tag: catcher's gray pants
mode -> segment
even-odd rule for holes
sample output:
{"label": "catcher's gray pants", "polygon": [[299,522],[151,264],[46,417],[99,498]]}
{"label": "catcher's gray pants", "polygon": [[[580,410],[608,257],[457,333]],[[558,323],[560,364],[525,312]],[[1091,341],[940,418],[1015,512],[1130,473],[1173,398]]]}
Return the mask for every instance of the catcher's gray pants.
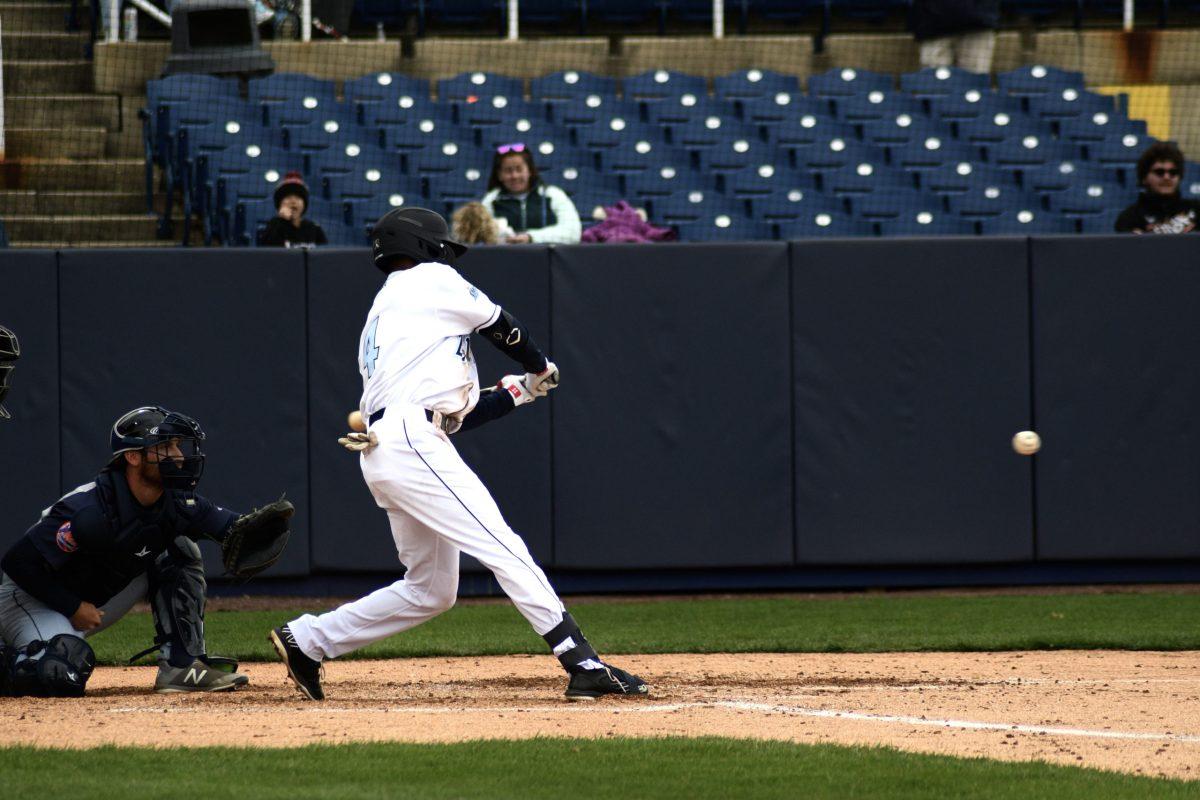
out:
{"label": "catcher's gray pants", "polygon": [[400,561],[408,568],[404,579],[320,616],[308,615],[287,623],[303,653],[314,659],[334,658],[415,626],[449,609],[455,602],[458,587],[460,550],[476,558],[493,572],[502,588],[540,636],[555,628],[563,619],[564,607],[541,568],[534,561],[522,539],[509,527],[486,487],[462,459],[446,435],[426,418],[423,407],[388,406],[387,414],[370,428],[379,444],[359,458],[364,477],[378,505],[387,512]]}
{"label": "catcher's gray pants", "polygon": [[148,577],[144,574],[135,579],[100,609],[103,613],[101,625],[91,631],[83,632],[75,630],[67,617],[52,609],[17,586],[7,575],[3,575],[0,584],[0,638],[9,646],[22,648],[35,640],[47,641],[60,634],[88,637],[110,626],[122,618],[137,601],[145,598],[148,591]]}

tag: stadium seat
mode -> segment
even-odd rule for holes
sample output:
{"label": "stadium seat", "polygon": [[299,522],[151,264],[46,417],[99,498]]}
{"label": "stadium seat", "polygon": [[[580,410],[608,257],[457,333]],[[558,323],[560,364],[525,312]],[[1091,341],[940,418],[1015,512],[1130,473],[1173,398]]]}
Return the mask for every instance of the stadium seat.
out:
{"label": "stadium seat", "polygon": [[1126,134],[1119,137],[1087,145],[1087,152],[1092,162],[1102,167],[1120,170],[1123,182],[1128,186],[1136,183],[1135,169],[1137,161],[1144,150],[1155,141],[1153,137]]}
{"label": "stadium seat", "polygon": [[646,113],[647,119],[651,124],[663,127],[685,124],[714,117],[728,124],[740,121],[734,104],[722,100],[691,95],[678,98],[674,98],[654,103],[647,104]]}
{"label": "stadium seat", "polygon": [[252,79],[247,84],[248,100],[262,108],[264,124],[277,125],[284,121],[305,121],[312,118],[302,115],[339,116],[352,113],[350,109],[342,108],[336,99],[336,88],[333,82],[298,73],[277,73],[266,77]]}
{"label": "stadium seat", "polygon": [[692,157],[686,152],[656,141],[646,140],[633,141],[629,140],[607,150],[595,151],[596,167],[606,173],[615,175],[628,174],[637,174],[666,167],[673,168],[677,171],[689,171]]}
{"label": "stadium seat", "polygon": [[897,194],[914,191],[914,181],[912,173],[886,166],[881,162],[864,161],[856,164],[852,164],[836,169],[816,173],[819,187],[823,192],[840,197],[865,195],[874,193]]}
{"label": "stadium seat", "polygon": [[460,171],[472,166],[483,167],[479,162],[479,153],[465,140],[445,140],[433,146],[402,155],[402,167],[405,174],[412,178],[423,178],[433,175],[445,175]]}
{"label": "stadium seat", "polygon": [[1008,211],[994,218],[981,219],[978,224],[981,235],[1039,235],[1076,233],[1078,229],[1075,221],[1050,212],[1043,212],[1030,210]]}
{"label": "stadium seat", "polygon": [[486,129],[505,124],[514,124],[523,119],[527,125],[542,124],[549,125],[544,105],[500,96],[490,98],[483,98],[474,103],[458,102],[449,104],[453,110],[452,119],[458,124],[486,135]]}
{"label": "stadium seat", "polygon": [[656,170],[651,169],[640,173],[631,173],[620,176],[621,193],[631,204],[644,206],[648,200],[657,198],[661,199],[678,192],[706,189],[702,176],[688,170],[678,170],[673,167],[663,167]]}
{"label": "stadium seat", "polygon": [[936,168],[919,173],[919,180],[922,189],[942,195],[962,194],[975,189],[982,190],[989,186],[1011,189],[1016,188],[1014,173],[976,162],[964,161],[952,161]]}
{"label": "stadium seat", "polygon": [[1024,114],[1013,114],[1003,111],[973,119],[955,121],[953,125],[956,137],[960,140],[976,146],[984,146],[998,143],[1007,139],[1022,138],[1030,135],[1041,138],[1050,138],[1050,130],[1046,123]]}
{"label": "stadium seat", "polygon": [[630,121],[643,121],[644,117],[642,106],[636,102],[618,100],[612,97],[591,94],[586,96],[548,106],[551,120],[557,125],[571,127],[593,124],[602,119],[616,117],[620,117]]}
{"label": "stadium seat", "polygon": [[905,146],[889,148],[888,153],[891,164],[906,170],[922,171],[934,169],[946,163],[973,162],[979,159],[979,149],[963,142],[958,142],[944,136],[932,135],[921,141]]}
{"label": "stadium seat", "polygon": [[774,227],[769,224],[751,220],[732,214],[718,214],[690,224],[676,226],[681,241],[696,242],[755,241],[768,241],[774,239]]}
{"label": "stadium seat", "polygon": [[616,79],[584,71],[564,70],[530,80],[531,96],[534,102],[549,103],[568,102],[591,95],[616,97],[617,93],[617,83]]}
{"label": "stadium seat", "polygon": [[810,96],[833,98],[865,94],[874,90],[888,92],[892,90],[894,82],[892,77],[886,74],[846,67],[847,68],[833,68],[824,73],[810,76],[808,80],[808,92]]}
{"label": "stadium seat", "polygon": [[785,240],[825,237],[866,237],[874,235],[874,225],[851,217],[846,214],[826,211],[818,211],[790,221],[777,224],[778,238]]}
{"label": "stadium seat", "polygon": [[766,128],[768,143],[772,146],[789,152],[797,149],[811,147],[819,143],[826,143],[834,139],[838,139],[858,144],[858,134],[854,126],[839,121],[831,116],[819,116],[806,114],[800,117],[789,119],[777,125]]}
{"label": "stadium seat", "polygon": [[950,138],[951,130],[923,116],[915,117],[908,113],[902,113],[892,117],[862,123],[861,127],[863,140],[875,146],[887,148],[908,146],[916,142],[921,142],[930,137]]}
{"label": "stadium seat", "polygon": [[[563,142],[540,141],[531,144],[533,156],[539,170],[560,170],[570,168],[594,172],[598,164],[597,153],[576,147]],[[483,167],[491,166],[491,152],[484,154]]]}
{"label": "stadium seat", "polygon": [[1024,115],[1026,112],[1019,99],[991,92],[981,92],[975,88],[962,93],[928,99],[930,115],[934,118],[944,122],[950,122],[988,118],[1000,113],[1005,113],[1013,116]]}
{"label": "stadium seat", "polygon": [[379,125],[380,143],[384,149],[405,154],[447,141],[468,140],[472,137],[471,133],[443,119],[423,119],[413,124],[394,125],[394,124]]}
{"label": "stadium seat", "polygon": [[997,74],[996,79],[1000,91],[1010,95],[1031,97],[1043,95],[1068,88],[1084,89],[1084,75],[1080,72],[1066,71],[1058,68],[1039,65],[1032,65]]}
{"label": "stadium seat", "polygon": [[632,100],[640,102],[654,102],[679,98],[690,94],[698,99],[707,96],[707,81],[703,77],[660,69],[641,73],[622,80],[622,95],[625,100]]}
{"label": "stadium seat", "polygon": [[842,200],[825,194],[815,189],[796,188],[774,191],[769,194],[748,198],[747,202],[751,219],[774,223],[789,222],[821,212],[839,216],[845,214],[846,205]]}
{"label": "stadium seat", "polygon": [[738,116],[744,123],[767,127],[793,119],[809,116],[816,118],[826,117],[832,113],[832,102],[826,99],[814,98],[790,92],[780,92],[770,97],[735,102],[735,109]]}
{"label": "stadium seat", "polygon": [[1063,120],[1058,123],[1060,138],[1066,141],[1086,145],[1131,134],[1141,137],[1148,136],[1147,125],[1144,120],[1130,120],[1112,112],[1098,111],[1091,114],[1084,114],[1072,119]]}
{"label": "stadium seat", "polygon": [[743,125],[731,118],[724,119],[714,116],[678,125],[673,125],[666,129],[669,144],[695,153],[731,144],[735,141],[755,141],[759,138],[757,130]]}
{"label": "stadium seat", "polygon": [[594,195],[606,197],[610,203],[620,199],[623,193],[621,176],[608,175],[591,169],[568,166],[567,168],[539,170],[539,175],[545,183],[557,186],[573,198],[580,195]]}
{"label": "stadium seat", "polygon": [[343,91],[346,101],[351,104],[358,103],[389,102],[395,105],[402,97],[408,97],[415,101],[430,100],[430,86],[427,80],[413,77],[404,73],[392,72],[377,72],[344,82]]}
{"label": "stadium seat", "polygon": [[945,215],[944,205],[941,197],[921,192],[910,187],[861,195],[850,200],[851,209],[855,216],[870,222],[879,222],[904,218],[915,218],[920,214],[928,215],[930,219]]}
{"label": "stadium seat", "polygon": [[1182,196],[1192,199],[1200,199],[1200,164],[1193,162],[1187,162],[1184,167],[1184,174],[1180,186],[1180,192]]}
{"label": "stadium seat", "polygon": [[231,246],[248,243],[245,237],[245,219],[239,205],[267,202],[272,203],[272,214],[274,210],[273,197],[277,181],[270,181],[261,171],[251,174],[233,175],[224,177],[218,180],[218,192],[225,202],[214,206],[213,213],[216,218],[213,223],[215,232],[226,246]]}
{"label": "stadium seat", "polygon": [[237,148],[230,148],[224,151],[212,151],[198,158],[196,193],[197,202],[195,207],[203,224],[204,242],[210,244],[214,235],[224,236],[228,233],[224,226],[225,214],[230,207],[224,192],[227,178],[259,174],[265,182],[275,184],[289,171],[298,170],[297,156],[277,148],[264,148],[258,151],[252,146],[244,150]]}
{"label": "stadium seat", "polygon": [[382,101],[360,101],[352,104],[357,122],[366,126],[389,125],[410,125],[425,119],[439,120],[448,123],[453,122],[453,111],[450,105],[442,105],[426,98],[405,94],[396,98]]}
{"label": "stadium seat", "polygon": [[1115,228],[1116,213],[1111,217],[1106,217],[1098,215],[1078,218],[1076,221],[1079,228],[1079,232],[1083,234],[1102,235],[1112,235],[1116,233]]}
{"label": "stadium seat", "polygon": [[475,141],[485,149],[489,155],[501,146],[511,144],[523,144],[534,149],[536,155],[537,148],[548,142],[555,146],[567,146],[570,141],[570,131],[545,121],[518,118],[505,121],[495,126],[475,129]]}
{"label": "stadium seat", "polygon": [[688,189],[663,196],[647,198],[647,209],[650,221],[660,225],[684,225],[706,219],[712,219],[719,215],[728,215],[732,217],[740,217],[745,215],[745,205],[714,190]]}
{"label": "stadium seat", "polygon": [[422,188],[418,180],[411,180],[394,169],[388,170],[370,167],[359,173],[349,174],[331,174],[321,177],[321,196],[328,200],[362,200],[382,196],[398,195],[401,199],[400,204],[411,203],[422,196]]}
{"label": "stadium seat", "polygon": [[942,236],[949,235],[968,236],[976,234],[976,223],[946,214],[937,214],[927,211],[921,211],[910,214],[905,214],[895,219],[883,220],[877,223],[880,235],[887,237],[897,237]]}
{"label": "stadium seat", "polygon": [[1136,193],[1125,187],[1116,184],[1084,181],[1059,192],[1046,195],[1049,209],[1069,217],[1078,217],[1106,215],[1112,222],[1121,209],[1136,201]]}
{"label": "stadium seat", "polygon": [[[715,147],[696,152],[696,168],[706,174],[715,174],[740,170],[747,167],[778,163],[781,154],[776,148],[763,142],[756,137],[731,140]],[[791,158],[783,166],[791,168]]]}
{"label": "stadium seat", "polygon": [[798,77],[767,70],[749,69],[733,72],[713,79],[715,97],[728,101],[747,101],[773,97],[781,92],[796,96],[802,94]]}
{"label": "stadium seat", "polygon": [[1079,156],[1079,147],[1055,140],[1049,135],[1028,134],[1018,135],[988,145],[984,148],[987,161],[994,166],[1004,169],[1027,169],[1041,166],[1051,162],[1058,162],[1070,160]]}
{"label": "stadium seat", "polygon": [[887,157],[884,151],[850,138],[836,135],[819,139],[810,146],[792,149],[784,148],[789,152],[792,167],[814,172],[835,169],[854,164],[866,162],[873,163],[884,163]]}
{"label": "stadium seat", "polygon": [[990,185],[971,189],[964,193],[945,196],[948,210],[961,217],[969,219],[981,219],[1001,216],[1009,212],[1026,211],[1041,213],[1042,203],[1039,197],[1012,185]]}
{"label": "stadium seat", "polygon": [[387,151],[372,145],[361,145],[357,143],[347,143],[316,153],[308,154],[306,161],[309,165],[309,173],[316,175],[347,174],[362,174],[368,167],[375,167],[388,173],[403,164],[395,153]]}
{"label": "stadium seat", "polygon": [[1112,96],[1098,94],[1079,89],[1069,87],[1059,91],[1027,98],[1026,102],[1031,114],[1042,119],[1057,121],[1078,118],[1083,115],[1091,115],[1097,112],[1104,112],[1108,114],[1117,114],[1117,108]]}
{"label": "stadium seat", "polygon": [[854,124],[860,124],[887,118],[894,118],[901,114],[908,114],[914,117],[926,117],[925,108],[921,101],[905,93],[879,90],[874,90],[866,93],[837,99],[833,101],[836,115],[842,121]]}
{"label": "stadium seat", "polygon": [[614,116],[600,119],[589,125],[579,125],[571,128],[571,140],[576,146],[591,150],[603,150],[610,149],[629,141],[645,141],[653,143],[663,140],[659,131],[647,124],[628,119],[622,116]]}
{"label": "stadium seat", "polygon": [[311,172],[314,161],[333,156],[337,153],[344,153],[349,149],[378,149],[378,135],[377,131],[352,125],[343,125],[333,120],[322,122],[315,122],[303,125],[294,125],[284,126],[282,132],[282,140],[286,149],[300,153],[304,159],[304,173]]}
{"label": "stadium seat", "polygon": [[777,191],[788,191],[793,189],[808,190],[817,188],[816,180],[812,174],[779,167],[773,164],[762,164],[755,166],[749,166],[736,170],[717,173],[715,177],[716,188],[728,196],[743,199],[759,198]]}
{"label": "stadium seat", "polygon": [[352,202],[350,206],[353,227],[364,231],[375,223],[381,217],[393,209],[404,205],[407,200],[401,193],[394,192],[388,195],[383,195],[364,200]]}
{"label": "stadium seat", "polygon": [[1026,190],[1044,195],[1065,191],[1073,186],[1086,182],[1095,183],[1118,183],[1118,175],[1116,171],[1106,169],[1097,165],[1077,160],[1054,161],[1038,168],[1023,170],[1021,174],[1021,184]]}
{"label": "stadium seat", "polygon": [[989,75],[972,72],[955,67],[940,66],[927,68],[915,72],[902,74],[900,78],[900,90],[920,98],[944,97],[954,94],[961,94],[971,89],[987,92],[991,90]]}
{"label": "stadium seat", "polygon": [[523,79],[485,72],[477,72],[461,73],[454,77],[437,81],[438,103],[445,103],[470,101],[476,99],[504,96],[511,100],[520,100],[524,97]]}
{"label": "stadium seat", "polygon": [[480,201],[487,192],[488,173],[473,167],[446,173],[424,175],[422,179],[422,193],[427,199],[429,207],[448,217],[459,206],[469,202]]}

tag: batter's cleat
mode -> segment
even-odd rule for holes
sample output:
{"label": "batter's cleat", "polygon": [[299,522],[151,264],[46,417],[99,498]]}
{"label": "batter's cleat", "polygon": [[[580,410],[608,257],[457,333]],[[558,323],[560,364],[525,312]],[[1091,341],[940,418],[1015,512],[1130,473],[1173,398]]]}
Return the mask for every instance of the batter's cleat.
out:
{"label": "batter's cleat", "polygon": [[168,664],[160,664],[154,687],[156,693],[210,692],[231,691],[238,687],[248,685],[249,677],[237,672],[211,665],[197,658],[191,665],[184,667],[173,667]]}
{"label": "batter's cleat", "polygon": [[271,631],[270,639],[281,660],[285,663],[289,677],[306,697],[311,700],[324,700],[324,694],[321,685],[323,669],[322,663],[306,656],[297,644],[288,626],[284,625]]}
{"label": "batter's cleat", "polygon": [[606,695],[629,696],[644,696],[648,694],[649,688],[646,683],[636,676],[616,667],[605,665],[601,668],[572,673],[565,694],[567,698],[574,701],[595,700]]}

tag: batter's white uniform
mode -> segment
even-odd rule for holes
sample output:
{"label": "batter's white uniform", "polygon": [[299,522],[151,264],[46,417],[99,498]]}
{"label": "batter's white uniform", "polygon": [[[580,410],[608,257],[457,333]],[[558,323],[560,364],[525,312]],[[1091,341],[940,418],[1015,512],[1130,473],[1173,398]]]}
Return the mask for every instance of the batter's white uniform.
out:
{"label": "batter's white uniform", "polygon": [[460,551],[475,557],[495,574],[499,584],[540,636],[562,623],[565,609],[541,568],[535,563],[522,539],[507,525],[490,493],[462,459],[444,432],[429,421],[426,409],[463,418],[479,399],[478,374],[471,347],[471,334],[497,321],[501,308],[446,264],[427,262],[390,274],[375,299],[359,342],[359,369],[364,382],[360,410],[366,420],[383,409],[384,415],[369,426],[379,445],[359,457],[363,475],[378,505],[388,513],[399,559],[408,568],[404,579],[322,615],[306,615],[288,624],[301,651],[316,660],[336,657],[420,624],[453,606],[457,595]]}

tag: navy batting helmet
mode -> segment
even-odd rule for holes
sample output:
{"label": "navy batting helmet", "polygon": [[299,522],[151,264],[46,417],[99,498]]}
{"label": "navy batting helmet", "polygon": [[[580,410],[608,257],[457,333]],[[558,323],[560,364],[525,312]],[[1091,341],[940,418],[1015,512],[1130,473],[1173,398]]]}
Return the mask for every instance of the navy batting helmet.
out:
{"label": "navy batting helmet", "polygon": [[10,389],[9,379],[15,368],[15,362],[19,359],[20,353],[19,343],[15,333],[0,325],[0,418],[6,419],[11,418],[9,412],[3,407],[3,401]]}
{"label": "navy batting helmet", "polygon": [[417,207],[403,207],[391,210],[377,221],[371,232],[373,262],[387,273],[388,257],[397,256],[410,257],[419,263],[431,261],[451,264],[468,249],[465,245],[453,240],[445,220],[440,214],[428,209]]}
{"label": "navy batting helmet", "polygon": [[181,413],[169,411],[161,406],[143,406],[126,413],[114,423],[110,436],[112,455],[110,463],[116,465],[122,453],[136,451],[175,441],[182,453],[182,458],[163,458],[157,463],[165,487],[189,492],[196,487],[203,472],[205,456],[202,450],[205,435],[196,420]]}

